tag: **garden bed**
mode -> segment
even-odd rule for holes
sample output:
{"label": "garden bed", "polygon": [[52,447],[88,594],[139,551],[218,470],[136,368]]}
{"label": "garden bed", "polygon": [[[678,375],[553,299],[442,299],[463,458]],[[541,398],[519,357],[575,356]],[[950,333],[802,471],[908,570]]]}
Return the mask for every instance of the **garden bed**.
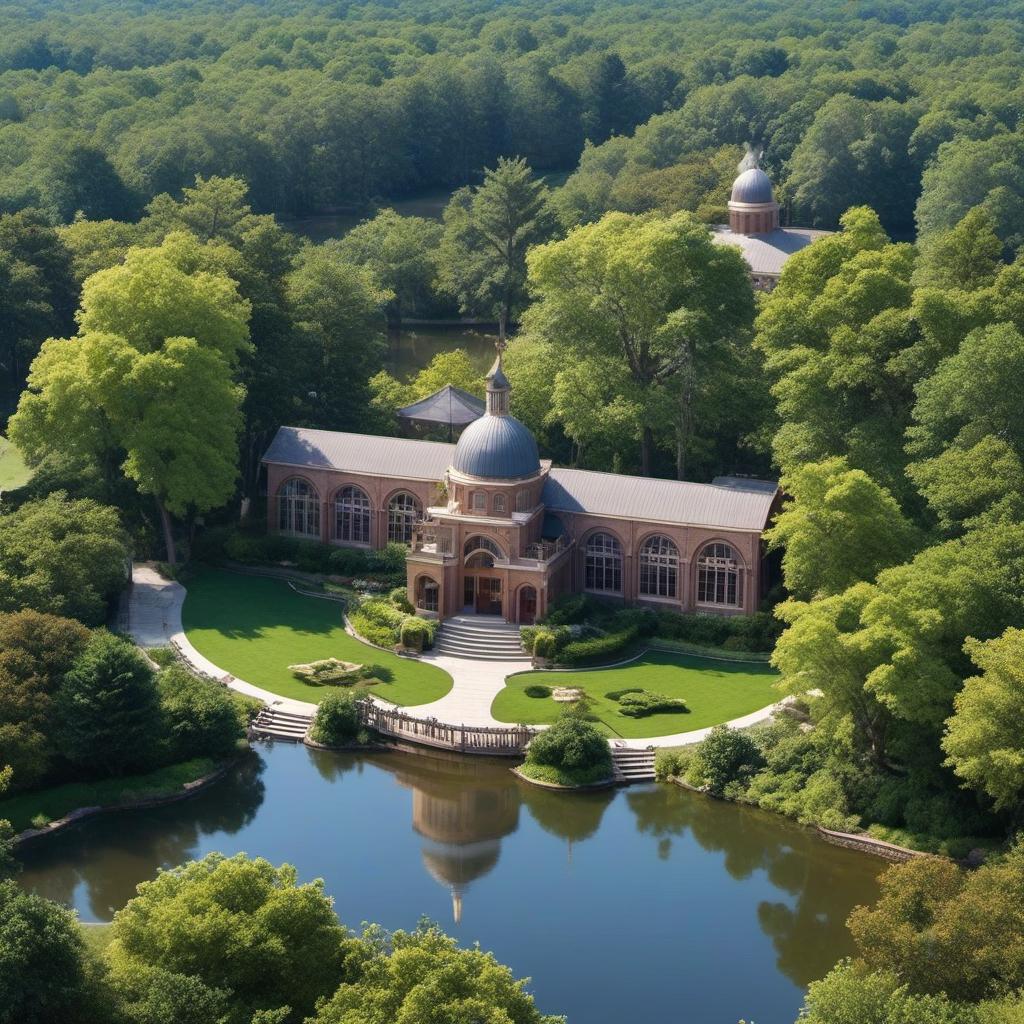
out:
{"label": "garden bed", "polygon": [[[595,724],[608,735],[629,738],[655,737],[691,731],[733,720],[777,702],[780,693],[773,686],[779,675],[767,665],[726,661],[676,653],[649,650],[631,662],[613,668],[554,672],[529,672],[510,676],[492,704],[491,713],[499,721],[534,725],[554,723],[564,706],[550,698],[528,696],[526,688],[539,686],[579,688],[588,696],[588,712],[595,717]],[[624,715],[619,700],[606,696],[634,688],[686,701],[688,711],[661,712],[640,717]]]}

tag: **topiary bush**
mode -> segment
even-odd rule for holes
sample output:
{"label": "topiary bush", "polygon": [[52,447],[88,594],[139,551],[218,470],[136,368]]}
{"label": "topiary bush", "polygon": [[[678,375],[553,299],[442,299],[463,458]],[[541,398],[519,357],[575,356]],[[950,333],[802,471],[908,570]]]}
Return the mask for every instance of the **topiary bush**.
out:
{"label": "topiary bush", "polygon": [[436,622],[411,615],[403,620],[400,629],[400,642],[403,647],[420,652],[431,647],[436,633]]}
{"label": "topiary bush", "polygon": [[328,693],[319,704],[310,733],[311,738],[316,742],[333,746],[341,746],[354,743],[360,734],[359,697],[352,691],[340,690]]}
{"label": "topiary bush", "polygon": [[351,686],[372,674],[370,669],[362,665],[345,661],[335,658],[327,658],[304,664],[297,664],[288,666],[294,677],[311,685]]}
{"label": "topiary bush", "polygon": [[524,688],[524,692],[526,696],[537,699],[550,697],[552,693],[552,689],[547,686],[539,684],[531,684]]}
{"label": "topiary bush", "polygon": [[611,753],[606,739],[595,726],[578,715],[571,713],[565,713],[550,727],[534,737],[528,748],[525,768],[528,775],[530,766],[552,769],[557,781],[570,785],[583,785],[608,780],[612,773]]}
{"label": "topiary bush", "polygon": [[642,691],[623,694],[619,700],[619,709],[620,713],[629,717],[638,718],[660,713],[690,713],[684,699],[670,697],[660,694],[646,692]]}

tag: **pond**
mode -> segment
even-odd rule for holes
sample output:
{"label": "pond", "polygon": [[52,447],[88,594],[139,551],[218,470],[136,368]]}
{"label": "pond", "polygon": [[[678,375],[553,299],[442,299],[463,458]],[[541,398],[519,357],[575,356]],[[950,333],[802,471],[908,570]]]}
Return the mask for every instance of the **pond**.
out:
{"label": "pond", "polygon": [[455,324],[448,326],[427,325],[412,327],[406,327],[396,332],[389,332],[388,343],[387,370],[399,380],[408,380],[427,365],[435,355],[457,349],[465,350],[475,368],[483,375],[494,361],[497,330]]}
{"label": "pond", "polygon": [[844,922],[853,905],[874,900],[882,862],[825,844],[811,833],[765,812],[721,803],[673,787],[653,784],[589,795],[558,794],[520,784],[503,763],[446,756],[395,753],[344,755],[278,743],[262,746],[224,781],[188,801],[155,809],[95,818],[27,850],[22,883],[77,909],[84,921],[107,921],[155,871],[213,851],[244,852],[296,865],[301,879],[323,877],[342,920],[352,928],[373,920],[390,928],[411,927],[423,916],[435,920],[465,944],[478,941],[520,976],[532,976],[531,988],[544,1012],[567,1014],[570,1024],[610,1024],[624,1020],[734,1024],[741,1018],[764,1024],[792,1024],[806,985],[852,951]]}

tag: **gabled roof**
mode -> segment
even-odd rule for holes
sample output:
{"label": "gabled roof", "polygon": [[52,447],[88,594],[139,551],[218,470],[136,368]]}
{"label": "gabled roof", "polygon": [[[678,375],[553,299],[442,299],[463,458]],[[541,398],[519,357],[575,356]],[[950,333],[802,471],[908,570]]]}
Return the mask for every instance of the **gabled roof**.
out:
{"label": "gabled roof", "polygon": [[263,458],[265,462],[312,469],[326,469],[368,475],[399,477],[409,479],[437,481],[442,479],[452,460],[455,445],[445,443],[363,434],[349,433],[283,426],[278,431]]}
{"label": "gabled roof", "polygon": [[769,483],[761,490],[742,490],[732,487],[552,467],[541,498],[548,510],[595,514],[662,523],[729,529],[761,531],[766,525],[778,486]]}
{"label": "gabled roof", "polygon": [[455,426],[464,426],[483,416],[486,406],[483,400],[460,388],[447,384],[436,392],[418,401],[397,410],[398,416],[405,419]]}
{"label": "gabled roof", "polygon": [[[549,511],[585,513],[660,523],[740,530],[761,531],[766,525],[778,488],[774,482],[723,476],[708,484],[551,467],[541,498]],[[437,442],[281,426],[263,458],[264,462],[306,469],[324,469],[367,475],[434,481],[441,480],[454,459],[455,445]]]}
{"label": "gabled roof", "polygon": [[789,257],[807,246],[820,237],[833,233],[828,231],[805,228],[777,228],[769,232],[753,235],[736,234],[726,225],[715,225],[711,227],[713,241],[719,244],[726,244],[739,246],[754,275],[778,276]]}

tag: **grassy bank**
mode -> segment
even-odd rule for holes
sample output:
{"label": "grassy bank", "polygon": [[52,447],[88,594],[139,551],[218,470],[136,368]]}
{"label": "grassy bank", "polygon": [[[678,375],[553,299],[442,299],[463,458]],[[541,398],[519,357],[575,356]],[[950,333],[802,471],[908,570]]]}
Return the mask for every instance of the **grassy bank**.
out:
{"label": "grassy bank", "polygon": [[386,681],[371,686],[372,694],[399,705],[413,705],[435,701],[451,690],[452,678],[439,668],[366,645],[345,632],[341,604],[299,594],[281,580],[209,569],[189,580],[182,621],[189,639],[196,649],[220,668],[245,681],[285,697],[316,703],[331,689],[295,679],[287,666],[329,658],[381,667]]}
{"label": "grassy bank", "polygon": [[76,809],[86,807],[105,807],[171,795],[180,792],[185,784],[209,774],[216,769],[216,762],[208,758],[199,758],[165,767],[149,773],[90,782],[76,782],[16,795],[0,801],[0,819],[10,820],[16,833],[33,827],[33,820],[41,815],[48,821],[56,820]]}
{"label": "grassy bank", "polygon": [[[777,701],[780,695],[773,686],[778,674],[767,665],[721,661],[670,652],[649,651],[633,662],[616,668],[569,672],[529,672],[510,677],[492,704],[492,714],[501,722],[548,725],[556,720],[564,706],[547,697],[530,697],[525,691],[529,686],[570,687],[583,689],[590,699],[589,710],[597,719],[596,723],[607,735],[634,738],[663,736],[699,729],[741,717]],[[606,694],[633,688],[685,700],[689,712],[665,712],[634,719],[621,713],[621,705]]]}

